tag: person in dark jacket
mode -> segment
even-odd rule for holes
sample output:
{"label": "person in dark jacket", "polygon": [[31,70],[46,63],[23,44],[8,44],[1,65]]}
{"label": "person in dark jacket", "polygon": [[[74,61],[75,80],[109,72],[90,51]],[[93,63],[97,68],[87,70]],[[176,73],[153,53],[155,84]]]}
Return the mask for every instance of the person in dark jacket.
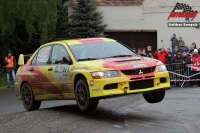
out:
{"label": "person in dark jacket", "polygon": [[181,48],[181,46],[186,43],[182,40],[182,37],[179,37],[178,44],[180,50]]}
{"label": "person in dark jacket", "polygon": [[168,52],[168,56],[166,60],[166,64],[170,64],[173,63],[173,56],[171,52]]}
{"label": "person in dark jacket", "polygon": [[178,46],[178,39],[176,38],[176,34],[173,34],[171,39],[172,45],[171,44],[172,49],[172,53],[174,53],[174,47],[177,46]]}
{"label": "person in dark jacket", "polygon": [[[182,56],[180,52],[178,52],[176,56],[176,57],[173,58],[173,63],[177,63],[175,64],[174,65],[174,69],[175,73],[177,73],[183,75],[184,74],[184,70],[182,64]],[[178,86],[181,86],[181,83],[178,82],[174,83]],[[181,78],[177,75],[176,78],[177,80]]]}
{"label": "person in dark jacket", "polygon": [[186,52],[183,52],[183,54],[182,63],[186,65],[183,65],[184,70],[185,74],[183,75],[187,76],[190,76],[191,74],[191,68],[186,64],[191,64],[191,59],[190,55]]}
{"label": "person in dark jacket", "polygon": [[152,47],[151,46],[147,46],[147,49],[146,56],[151,58],[155,58],[153,57],[154,53],[152,50]]}
{"label": "person in dark jacket", "polygon": [[12,75],[13,81],[15,84],[15,69],[17,65],[16,60],[14,56],[12,56],[11,52],[8,52],[8,54],[5,58],[3,62],[4,67],[5,65],[5,70],[7,78],[7,88],[10,88],[10,75]]}
{"label": "person in dark jacket", "polygon": [[182,56],[180,52],[178,52],[176,56],[176,57],[173,58],[173,63],[182,63]]}
{"label": "person in dark jacket", "polygon": [[188,54],[187,52],[183,52],[183,56],[182,61],[183,64],[190,64],[191,62],[191,58]]}

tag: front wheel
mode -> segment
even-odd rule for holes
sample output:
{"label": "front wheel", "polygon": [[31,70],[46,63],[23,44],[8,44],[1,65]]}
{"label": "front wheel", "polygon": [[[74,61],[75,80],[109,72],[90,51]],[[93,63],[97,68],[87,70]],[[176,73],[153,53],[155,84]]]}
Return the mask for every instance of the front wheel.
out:
{"label": "front wheel", "polygon": [[164,99],[165,95],[165,91],[158,91],[160,92],[155,92],[143,94],[144,99],[149,103],[156,103],[160,102]]}
{"label": "front wheel", "polygon": [[82,79],[77,82],[75,90],[76,102],[78,106],[81,111],[91,111],[96,109],[98,105],[99,101],[99,99],[92,99],[90,98],[89,89],[88,85],[85,79]]}
{"label": "front wheel", "polygon": [[32,89],[28,83],[24,83],[22,86],[21,91],[21,96],[23,104],[23,106],[24,106],[26,110],[30,111],[39,109],[40,105],[41,105],[41,101],[35,101],[35,99]]}

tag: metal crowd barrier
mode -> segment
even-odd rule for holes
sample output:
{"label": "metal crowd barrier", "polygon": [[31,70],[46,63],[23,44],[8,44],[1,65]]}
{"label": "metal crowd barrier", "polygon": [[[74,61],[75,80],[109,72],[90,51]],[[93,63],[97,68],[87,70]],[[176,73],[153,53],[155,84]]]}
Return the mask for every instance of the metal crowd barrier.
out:
{"label": "metal crowd barrier", "polygon": [[178,63],[175,63],[171,64],[165,64],[170,76],[170,81],[175,83],[175,84],[179,83],[181,88],[183,86],[185,82],[189,82],[190,84],[194,84],[195,82],[200,81],[200,64],[184,64]]}

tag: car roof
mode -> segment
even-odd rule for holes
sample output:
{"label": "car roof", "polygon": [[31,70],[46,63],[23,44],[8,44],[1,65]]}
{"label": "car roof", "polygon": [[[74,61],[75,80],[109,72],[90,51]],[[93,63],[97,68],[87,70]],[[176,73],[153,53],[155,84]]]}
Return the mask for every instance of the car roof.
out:
{"label": "car roof", "polygon": [[63,42],[69,45],[83,44],[88,43],[99,42],[103,42],[116,41],[116,40],[108,38],[77,38],[79,39],[75,39],[63,40],[51,42],[43,45],[41,46],[52,44]]}

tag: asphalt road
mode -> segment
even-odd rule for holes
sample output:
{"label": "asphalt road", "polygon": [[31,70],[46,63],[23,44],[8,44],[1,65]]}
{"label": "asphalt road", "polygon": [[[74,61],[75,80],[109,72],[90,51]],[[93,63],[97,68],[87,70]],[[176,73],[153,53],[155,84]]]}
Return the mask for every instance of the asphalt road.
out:
{"label": "asphalt road", "polygon": [[200,87],[192,88],[174,88],[168,91],[167,91],[165,99],[160,103],[156,104],[148,104],[143,98],[141,94],[133,95],[126,97],[115,98],[113,99],[101,100],[99,106],[95,111],[88,113],[83,113],[79,111],[74,101],[48,101],[42,102],[42,107],[38,110],[29,112],[24,109],[21,102],[16,98],[12,89],[6,90],[0,90],[0,132],[3,133],[40,133],[72,133],[70,132],[79,133],[200,133]]}

